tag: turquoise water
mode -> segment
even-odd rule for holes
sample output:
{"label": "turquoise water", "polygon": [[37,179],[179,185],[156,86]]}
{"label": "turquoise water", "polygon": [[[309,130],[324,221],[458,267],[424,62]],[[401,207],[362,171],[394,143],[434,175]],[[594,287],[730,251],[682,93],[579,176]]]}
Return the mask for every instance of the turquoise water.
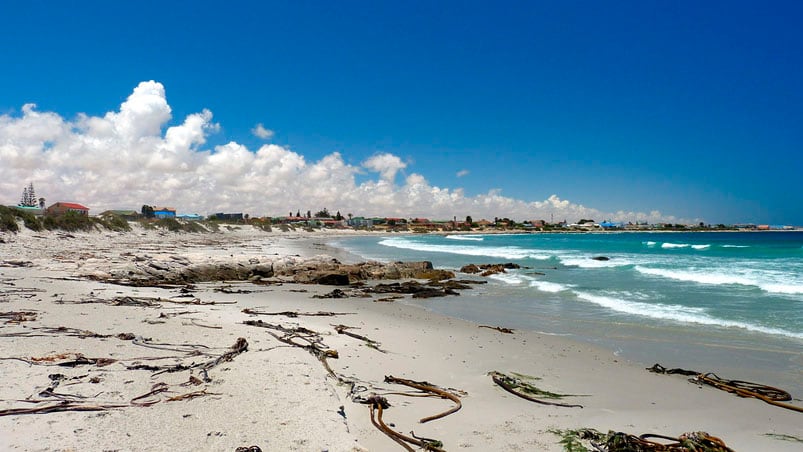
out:
{"label": "turquoise water", "polygon": [[364,258],[382,260],[430,260],[438,268],[457,269],[468,263],[515,262],[523,268],[489,278],[489,283],[459,296],[415,302],[431,310],[469,320],[569,336],[610,348],[618,355],[641,362],[702,370],[725,369],[785,381],[803,392],[803,232],[644,233],[478,235],[398,235],[359,237],[339,240],[334,244]]}

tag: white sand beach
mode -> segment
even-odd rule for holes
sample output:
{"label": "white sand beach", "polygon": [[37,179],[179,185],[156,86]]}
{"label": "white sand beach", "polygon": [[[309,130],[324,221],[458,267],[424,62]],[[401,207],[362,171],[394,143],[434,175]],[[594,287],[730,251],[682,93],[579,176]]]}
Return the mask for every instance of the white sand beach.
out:
{"label": "white sand beach", "polygon": [[[255,446],[264,451],[388,451],[405,449],[372,424],[370,405],[356,402],[374,395],[384,396],[391,406],[383,411],[383,422],[399,433],[440,440],[443,450],[500,451],[564,451],[554,430],[589,428],[635,434],[653,433],[677,437],[685,432],[706,431],[737,451],[800,451],[803,446],[803,414],[687,381],[688,376],[651,374],[643,368],[654,363],[626,363],[609,351],[559,337],[521,330],[508,333],[435,314],[399,300],[378,302],[382,295],[341,298],[312,298],[332,292],[334,286],[292,283],[277,277],[240,281],[195,282],[190,289],[174,286],[155,287],[112,284],[107,279],[143,265],[164,266],[215,263],[282,265],[300,265],[307,259],[355,259],[326,245],[328,232],[266,232],[244,226],[211,234],[176,234],[135,228],[131,233],[71,233],[22,231],[0,234],[0,406],[0,451],[228,451]],[[571,396],[549,401],[583,407],[552,406],[535,403],[506,392],[488,376],[491,371],[521,375],[540,389]],[[437,397],[413,397],[414,388],[385,381],[386,376],[428,383],[458,396],[463,407],[453,414],[422,424],[420,419],[451,409],[454,401]],[[316,350],[328,350],[327,368],[311,351],[280,341],[281,337]],[[281,329],[244,324],[258,320]],[[338,324],[354,335],[338,334]]]}

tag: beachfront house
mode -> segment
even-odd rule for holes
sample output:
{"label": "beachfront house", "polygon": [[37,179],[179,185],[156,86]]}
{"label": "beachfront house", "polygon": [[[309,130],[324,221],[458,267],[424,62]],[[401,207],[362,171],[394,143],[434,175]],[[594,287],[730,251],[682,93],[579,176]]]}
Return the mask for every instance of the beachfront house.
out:
{"label": "beachfront house", "polygon": [[154,218],[160,219],[169,218],[176,218],[176,209],[171,207],[154,207],[153,212]]}
{"label": "beachfront house", "polygon": [[109,210],[105,211],[100,214],[101,217],[116,216],[128,221],[135,221],[140,217],[140,213],[134,210],[115,209],[117,210]]}
{"label": "beachfront house", "polygon": [[65,214],[69,212],[74,212],[80,215],[88,216],[89,208],[80,204],[76,203],[64,202],[57,202],[53,204],[46,209],[46,215],[55,216],[60,216]]}
{"label": "beachfront house", "polygon": [[619,222],[604,221],[600,223],[599,222],[599,226],[605,230],[620,229],[624,228],[623,227],[623,223]]}
{"label": "beachfront house", "polygon": [[348,226],[355,228],[365,228],[369,229],[373,228],[374,224],[373,219],[367,218],[360,216],[356,217],[353,217],[347,221]]}

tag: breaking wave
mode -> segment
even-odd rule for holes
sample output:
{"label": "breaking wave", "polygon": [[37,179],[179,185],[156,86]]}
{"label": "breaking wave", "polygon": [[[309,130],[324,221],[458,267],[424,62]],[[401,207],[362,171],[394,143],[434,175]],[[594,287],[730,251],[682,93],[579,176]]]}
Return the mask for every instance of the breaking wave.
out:
{"label": "breaking wave", "polygon": [[541,260],[549,259],[552,255],[542,252],[538,252],[515,246],[489,247],[466,245],[449,245],[425,243],[405,238],[388,238],[378,242],[379,245],[424,252],[448,253],[452,254],[474,256],[482,256],[509,259],[525,259],[529,258]]}
{"label": "breaking wave", "polygon": [[614,297],[599,295],[579,291],[575,293],[579,299],[619,312],[632,315],[637,315],[662,320],[670,320],[685,323],[691,323],[729,328],[741,328],[746,330],[768,334],[785,336],[799,339],[803,339],[803,333],[798,333],[776,328],[770,328],[743,322],[721,319],[708,315],[705,309],[678,305],[654,304],[635,301],[630,301]]}
{"label": "breaking wave", "polygon": [[483,241],[485,237],[474,235],[449,235],[444,238],[454,240],[471,241]]}
{"label": "breaking wave", "polygon": [[709,269],[696,271],[686,270],[676,270],[653,268],[636,265],[634,269],[643,274],[681,281],[712,285],[726,285],[730,284],[756,287],[767,292],[783,294],[803,294],[803,281],[797,282],[781,282],[767,274],[762,274],[755,272],[749,273]]}

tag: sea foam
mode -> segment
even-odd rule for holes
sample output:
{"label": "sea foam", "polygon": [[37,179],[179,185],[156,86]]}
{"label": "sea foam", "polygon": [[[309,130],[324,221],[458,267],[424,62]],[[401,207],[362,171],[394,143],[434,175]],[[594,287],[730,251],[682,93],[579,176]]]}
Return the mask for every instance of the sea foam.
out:
{"label": "sea foam", "polygon": [[379,241],[378,244],[385,246],[424,252],[432,252],[474,256],[482,256],[509,259],[524,259],[529,258],[543,260],[549,259],[552,255],[532,250],[525,249],[516,246],[488,247],[465,245],[449,245],[425,243],[403,238],[390,238]]}
{"label": "sea foam", "polygon": [[803,339],[803,333],[789,331],[782,329],[766,327],[743,322],[715,318],[706,313],[705,309],[678,305],[654,304],[635,301],[630,301],[614,297],[598,295],[579,291],[575,295],[580,299],[622,313],[647,317],[662,320],[670,320],[685,323],[691,323],[715,326],[727,328],[740,328],[750,331],[773,335],[781,335],[799,339]]}
{"label": "sea foam", "polygon": [[[803,294],[803,281],[787,281],[788,275],[776,272],[765,271],[761,272],[757,271],[739,272],[728,269],[701,269],[696,271],[686,270],[676,270],[653,268],[638,265],[633,268],[643,274],[681,281],[712,285],[725,285],[730,284],[756,287],[766,292],[782,294]],[[784,283],[778,280],[785,279]]]}
{"label": "sea foam", "polygon": [[484,237],[483,236],[471,235],[448,235],[444,238],[453,240],[472,241],[483,241]]}

